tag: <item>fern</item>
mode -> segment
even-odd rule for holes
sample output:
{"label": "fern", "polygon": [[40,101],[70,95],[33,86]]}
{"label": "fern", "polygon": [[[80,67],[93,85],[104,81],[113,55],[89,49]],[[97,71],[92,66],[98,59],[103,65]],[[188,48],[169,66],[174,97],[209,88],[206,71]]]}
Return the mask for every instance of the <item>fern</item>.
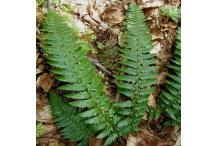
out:
{"label": "fern", "polygon": [[178,8],[174,7],[170,6],[172,7],[166,6],[165,7],[161,7],[160,10],[162,14],[167,16],[170,17],[173,21],[177,22],[179,20],[180,16],[180,10]]}
{"label": "fern", "polygon": [[123,114],[127,115],[127,118],[119,123],[120,126],[124,126],[122,129],[122,133],[126,133],[130,130],[134,131],[137,130],[145,111],[148,107],[147,104],[149,95],[155,90],[152,85],[156,84],[157,80],[157,67],[155,64],[155,60],[154,55],[149,53],[152,48],[151,36],[145,23],[145,18],[143,13],[136,4],[130,4],[127,14],[126,22],[124,24],[125,33],[124,34],[124,47],[121,51],[121,56],[122,60],[120,63],[121,67],[118,71],[118,75],[115,76],[116,80],[119,91],[121,93],[126,97],[131,100],[131,107],[127,108],[122,111]]}
{"label": "fern", "polygon": [[76,107],[82,109],[78,116],[86,118],[85,123],[92,125],[99,133],[97,137],[102,138],[108,137],[107,138],[105,145],[111,144],[118,136],[118,129],[116,126],[120,119],[116,114],[115,116],[115,111],[111,107],[111,103],[109,99],[104,93],[104,87],[100,77],[96,73],[94,68],[86,56],[87,50],[89,50],[88,45],[81,41],[77,35],[77,31],[68,27],[61,16],[52,11],[47,14],[44,26],[44,39],[43,41],[44,49],[47,54],[47,63],[53,67],[51,72],[55,74],[56,79],[65,83],[65,84],[57,88],[60,90],[63,90],[65,94],[62,95],[67,98],[74,99],[74,101],[70,102],[71,106]]}
{"label": "fern", "polygon": [[41,123],[40,123],[36,125],[36,138],[37,138],[41,137],[44,133],[44,125]]}
{"label": "fern", "polygon": [[74,108],[67,103],[65,102],[59,97],[55,94],[54,93],[50,93],[49,97],[49,101],[51,106],[53,115],[55,118],[55,120],[54,120],[56,124],[60,129],[61,130],[61,134],[67,139],[72,142],[78,142],[78,146],[88,146],[89,130],[84,122],[82,118],[77,115],[75,108]]}
{"label": "fern", "polygon": [[165,115],[171,119],[166,122],[167,125],[180,125],[181,119],[181,106],[180,108],[181,102],[181,30],[182,29],[178,28],[176,38],[176,44],[174,56],[170,62],[169,66],[168,64],[169,69],[168,76],[166,79],[166,83],[165,88],[161,91],[160,96],[160,102],[159,104],[163,111],[164,115]]}

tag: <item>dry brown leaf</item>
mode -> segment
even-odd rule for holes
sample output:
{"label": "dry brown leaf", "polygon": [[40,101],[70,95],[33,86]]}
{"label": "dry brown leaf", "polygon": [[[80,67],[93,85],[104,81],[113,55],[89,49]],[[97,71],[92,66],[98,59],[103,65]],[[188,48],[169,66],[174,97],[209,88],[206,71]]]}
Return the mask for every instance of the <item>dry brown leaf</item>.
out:
{"label": "dry brown leaf", "polygon": [[42,72],[41,70],[37,68],[36,70],[36,74],[38,74]]}
{"label": "dry brown leaf", "polygon": [[150,8],[163,6],[165,4],[165,0],[141,0],[139,3],[140,8]]}
{"label": "dry brown leaf", "polygon": [[39,77],[37,80],[37,83],[36,84],[37,88],[40,87],[46,92],[48,92],[51,87],[52,87],[54,80],[54,76],[50,74],[46,73],[44,73],[40,76]]}
{"label": "dry brown leaf", "polygon": [[148,104],[150,107],[154,107],[155,108],[156,107],[156,103],[155,96],[153,94],[150,94],[149,98],[148,96]]}
{"label": "dry brown leaf", "polygon": [[181,136],[180,134],[177,138],[176,142],[174,146],[181,146]]}
{"label": "dry brown leaf", "polygon": [[49,145],[47,146],[64,146],[66,145],[60,142],[61,141],[56,140],[56,141],[49,143]]}
{"label": "dry brown leaf", "polygon": [[142,119],[146,121],[148,120],[148,114],[145,112]]}
{"label": "dry brown leaf", "polygon": [[139,144],[143,139],[142,138],[138,136],[133,136],[131,133],[128,137],[127,141],[127,145],[125,146],[138,146],[138,142]]}
{"label": "dry brown leaf", "polygon": [[102,19],[111,25],[114,25],[119,23],[123,21],[122,20],[124,19],[123,11],[122,13],[122,8],[119,7],[121,6],[112,5],[110,6],[104,11],[102,15]]}
{"label": "dry brown leaf", "polygon": [[127,9],[128,8],[128,4],[131,3],[132,3],[136,0],[122,0],[124,8]]}
{"label": "dry brown leaf", "polygon": [[37,57],[36,65],[38,66],[40,64],[45,60],[43,58],[39,58]]}
{"label": "dry brown leaf", "polygon": [[87,27],[81,20],[77,19],[78,20],[74,20],[74,23],[77,28],[78,28],[79,32],[84,33],[87,29]]}
{"label": "dry brown leaf", "polygon": [[157,80],[157,85],[163,84],[165,80],[167,73],[166,72],[162,72],[158,75]]}
{"label": "dry brown leaf", "polygon": [[89,23],[90,25],[94,26],[98,26],[98,23],[93,20],[89,15],[84,15],[83,19]]}
{"label": "dry brown leaf", "polygon": [[55,126],[50,124],[44,124],[44,126],[43,133],[46,134],[47,133],[51,133],[57,130]]}
{"label": "dry brown leaf", "polygon": [[179,7],[181,2],[179,1],[181,0],[168,0],[171,6]]}
{"label": "dry brown leaf", "polygon": [[45,106],[41,108],[37,108],[36,113],[36,120],[40,122],[51,123],[52,118],[50,106],[48,105]]}
{"label": "dry brown leaf", "polygon": [[155,41],[153,44],[154,48],[149,52],[152,54],[159,54],[160,50],[161,50],[161,46],[160,42]]}
{"label": "dry brown leaf", "polygon": [[102,139],[98,139],[92,136],[92,137],[89,138],[89,146],[103,146],[103,140]]}

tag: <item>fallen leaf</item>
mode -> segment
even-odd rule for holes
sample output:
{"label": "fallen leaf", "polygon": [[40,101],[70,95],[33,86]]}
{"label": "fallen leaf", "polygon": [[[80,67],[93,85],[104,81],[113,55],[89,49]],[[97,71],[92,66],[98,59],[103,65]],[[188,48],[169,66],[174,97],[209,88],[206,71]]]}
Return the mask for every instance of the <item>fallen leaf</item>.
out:
{"label": "fallen leaf", "polygon": [[179,7],[181,3],[181,1],[179,0],[168,0],[171,6]]}
{"label": "fallen leaf", "polygon": [[165,3],[165,1],[163,0],[141,0],[139,3],[140,8],[151,8],[163,6]]}
{"label": "fallen leaf", "polygon": [[112,5],[110,6],[104,11],[102,15],[102,19],[111,25],[114,25],[119,23],[123,21],[122,20],[124,19],[123,11],[122,13],[122,8],[119,7],[121,6]]}
{"label": "fallen leaf", "polygon": [[122,3],[123,1],[123,5],[126,10],[128,8],[128,4],[131,3],[136,2],[133,0],[123,0]]}
{"label": "fallen leaf", "polygon": [[159,85],[163,84],[167,75],[167,73],[166,72],[162,72],[158,75],[157,80],[157,85]]}
{"label": "fallen leaf", "polygon": [[103,140],[102,139],[98,139],[92,136],[90,137],[89,138],[89,146],[103,146]]}
{"label": "fallen leaf", "polygon": [[40,64],[45,60],[43,58],[39,58],[37,57],[36,65],[38,66]]}
{"label": "fallen leaf", "polygon": [[138,136],[133,136],[131,133],[128,137],[127,141],[127,145],[125,146],[138,146],[138,142],[139,144],[143,139]]}
{"label": "fallen leaf", "polygon": [[181,146],[181,136],[180,134],[177,138],[176,142],[174,146]]}
{"label": "fallen leaf", "polygon": [[37,108],[36,113],[36,120],[39,122],[51,123],[52,118],[50,106],[48,105],[45,106],[41,108]]}
{"label": "fallen leaf", "polygon": [[49,143],[49,145],[47,146],[64,146],[66,145],[60,142],[61,141],[56,140],[56,141]]}
{"label": "fallen leaf", "polygon": [[46,73],[43,73],[42,75],[38,77],[36,84],[37,88],[40,87],[46,92],[48,92],[51,87],[52,87],[54,80],[54,76],[50,74]]}
{"label": "fallen leaf", "polygon": [[74,21],[75,26],[77,26],[77,27],[79,31],[79,32],[83,33],[87,30],[87,26],[80,20],[78,19]]}
{"label": "fallen leaf", "polygon": [[84,15],[83,19],[89,23],[90,25],[94,26],[98,26],[98,23],[93,20],[89,15]]}
{"label": "fallen leaf", "polygon": [[161,49],[161,44],[160,43],[156,41],[156,42],[153,43],[154,48],[149,52],[152,54],[159,54],[159,53]]}
{"label": "fallen leaf", "polygon": [[156,107],[156,103],[155,96],[153,94],[150,94],[149,98],[148,96],[148,104],[150,107],[154,107],[155,108]]}
{"label": "fallen leaf", "polygon": [[145,112],[142,119],[146,121],[148,120],[148,114]]}
{"label": "fallen leaf", "polygon": [[50,124],[44,124],[44,128],[43,131],[44,129],[43,134],[50,133],[51,133],[57,130],[55,126]]}
{"label": "fallen leaf", "polygon": [[43,71],[37,68],[36,70],[36,74],[38,74],[42,72]]}

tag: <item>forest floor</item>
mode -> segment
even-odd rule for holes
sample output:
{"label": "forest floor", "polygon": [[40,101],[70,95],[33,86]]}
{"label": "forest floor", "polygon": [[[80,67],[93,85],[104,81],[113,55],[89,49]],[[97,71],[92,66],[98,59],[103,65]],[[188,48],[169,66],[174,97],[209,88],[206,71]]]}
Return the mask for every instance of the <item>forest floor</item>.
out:
{"label": "forest floor", "polygon": [[[70,25],[75,24],[79,29],[81,38],[89,42],[95,49],[90,50],[88,57],[96,67],[96,69],[101,76],[107,87],[107,94],[114,100],[119,96],[116,90],[112,74],[114,74],[119,60],[118,51],[122,46],[122,24],[128,4],[131,0],[51,0],[52,4],[51,7],[65,17],[69,24]],[[36,75],[37,79],[36,84],[36,120],[37,128],[42,129],[37,138],[37,146],[73,146],[74,144],[66,141],[61,137],[56,127],[53,123],[52,117],[47,95],[48,91],[57,84],[53,75],[48,72],[50,67],[46,64],[42,48],[41,41],[41,32],[42,24],[45,14],[47,11],[47,7],[43,0],[37,0],[36,17],[36,32],[37,36],[36,41]],[[137,0],[137,3],[143,11],[146,17],[146,22],[152,35],[152,39],[154,47],[151,53],[156,53],[159,59],[157,63],[160,67],[160,74],[158,78],[157,93],[159,92],[159,88],[163,83],[166,73],[165,67],[171,56],[171,50],[174,40],[178,23],[165,16],[160,14],[160,7],[165,6],[169,6],[180,7],[180,0]],[[176,127],[165,127],[160,124],[161,117],[157,120],[148,122],[146,112],[140,127],[142,129],[138,132],[124,137],[127,141],[121,145],[134,146],[180,146],[180,128]],[[91,136],[90,141],[90,146],[102,146],[102,141]],[[149,106],[156,107],[156,97],[155,95],[149,98]]]}

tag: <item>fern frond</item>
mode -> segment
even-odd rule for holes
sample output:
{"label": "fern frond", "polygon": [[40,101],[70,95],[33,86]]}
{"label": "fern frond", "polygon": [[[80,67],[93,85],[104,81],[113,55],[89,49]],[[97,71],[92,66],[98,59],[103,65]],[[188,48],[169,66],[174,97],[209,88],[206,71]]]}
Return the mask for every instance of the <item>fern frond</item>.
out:
{"label": "fern frond", "polygon": [[181,119],[181,75],[181,30],[182,29],[178,28],[176,38],[176,44],[174,52],[174,56],[170,62],[168,66],[169,68],[168,76],[166,79],[166,83],[165,88],[161,91],[160,96],[160,106],[164,112],[164,116],[165,115],[171,119],[165,124],[170,125],[180,125]]}
{"label": "fern frond", "polygon": [[120,63],[122,68],[118,69],[118,74],[119,75],[115,76],[118,88],[120,93],[127,97],[131,102],[131,106],[128,112],[128,108],[124,109],[122,113],[129,112],[129,116],[123,121],[119,122],[119,127],[122,127],[122,132],[124,133],[130,130],[137,130],[137,128],[140,123],[146,109],[149,95],[154,91],[154,87],[151,86],[157,83],[157,67],[155,64],[155,56],[149,52],[152,48],[151,36],[145,23],[145,18],[143,13],[136,4],[130,4],[127,14],[126,21],[124,24],[125,33],[124,31],[124,47],[121,51],[121,56],[122,60]]}
{"label": "fern frond", "polygon": [[[85,122],[95,127],[99,134],[103,138],[108,136],[107,145],[114,141],[116,136],[113,135],[118,135],[117,123],[121,120],[120,119],[111,108],[111,103],[109,97],[105,95],[104,91],[104,87],[100,77],[97,74],[94,68],[91,63],[86,56],[87,51],[89,46],[80,40],[78,36],[76,31],[68,27],[64,22],[63,18],[56,13],[51,11],[47,14],[44,26],[44,39],[43,41],[44,49],[47,54],[47,63],[53,67],[52,72],[56,75],[56,79],[66,83],[58,88],[59,90],[63,90],[67,93],[63,95],[64,97],[74,99],[70,104],[75,107],[78,107],[82,109],[79,115],[82,117],[86,118]],[[102,134],[106,129],[108,134]]]}
{"label": "fern frond", "polygon": [[89,133],[89,129],[87,129],[87,125],[84,122],[82,118],[77,115],[76,110],[76,109],[65,102],[59,97],[54,93],[50,93],[49,98],[49,100],[54,118],[54,120],[58,128],[60,128],[61,134],[64,138],[72,142],[78,142],[78,146],[87,146],[88,144]]}
{"label": "fern frond", "polygon": [[172,7],[166,6],[162,7],[161,6],[160,10],[162,14],[167,16],[171,18],[173,21],[177,22],[179,20],[180,16],[180,9],[176,8],[178,7],[174,7],[170,6]]}

